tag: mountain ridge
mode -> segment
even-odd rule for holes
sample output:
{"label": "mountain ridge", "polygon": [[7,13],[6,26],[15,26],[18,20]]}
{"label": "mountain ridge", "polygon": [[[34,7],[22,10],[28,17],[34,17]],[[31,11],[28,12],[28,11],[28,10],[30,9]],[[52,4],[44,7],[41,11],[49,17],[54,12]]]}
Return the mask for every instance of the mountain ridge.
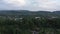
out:
{"label": "mountain ridge", "polygon": [[34,11],[22,10],[7,10],[3,11],[0,11],[0,15],[38,15],[49,16],[60,16],[60,11],[55,11],[51,12],[47,11],[38,11],[34,12]]}

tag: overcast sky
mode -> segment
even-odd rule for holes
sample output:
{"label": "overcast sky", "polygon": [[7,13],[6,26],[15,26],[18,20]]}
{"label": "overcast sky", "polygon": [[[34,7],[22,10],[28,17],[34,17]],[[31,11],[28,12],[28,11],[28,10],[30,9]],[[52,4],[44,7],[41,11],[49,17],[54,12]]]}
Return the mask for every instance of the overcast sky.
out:
{"label": "overcast sky", "polygon": [[48,10],[49,11],[60,10],[60,0],[0,0],[0,10]]}

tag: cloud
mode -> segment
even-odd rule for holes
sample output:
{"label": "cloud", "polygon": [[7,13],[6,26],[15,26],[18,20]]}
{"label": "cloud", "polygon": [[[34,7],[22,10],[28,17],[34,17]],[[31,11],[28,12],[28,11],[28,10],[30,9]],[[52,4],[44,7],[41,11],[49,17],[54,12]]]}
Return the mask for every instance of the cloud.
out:
{"label": "cloud", "polygon": [[57,5],[57,1],[55,0],[35,0],[36,4],[33,6],[40,8],[38,9],[47,10],[56,10],[57,6],[55,5]]}
{"label": "cloud", "polygon": [[0,9],[3,9],[8,10],[6,9],[11,10],[22,10],[20,9],[25,10],[48,10],[49,11],[60,10],[60,3],[59,5],[60,1],[59,3],[60,0],[0,0]]}
{"label": "cloud", "polygon": [[18,6],[24,6],[26,4],[25,0],[4,0],[5,3]]}

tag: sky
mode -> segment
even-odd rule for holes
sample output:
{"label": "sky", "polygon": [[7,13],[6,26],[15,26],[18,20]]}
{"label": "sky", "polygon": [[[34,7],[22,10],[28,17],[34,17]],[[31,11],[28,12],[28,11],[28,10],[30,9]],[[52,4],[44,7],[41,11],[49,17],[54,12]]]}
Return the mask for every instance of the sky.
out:
{"label": "sky", "polygon": [[51,11],[60,10],[60,0],[0,0],[0,10],[26,10],[37,11],[42,10],[47,11]]}

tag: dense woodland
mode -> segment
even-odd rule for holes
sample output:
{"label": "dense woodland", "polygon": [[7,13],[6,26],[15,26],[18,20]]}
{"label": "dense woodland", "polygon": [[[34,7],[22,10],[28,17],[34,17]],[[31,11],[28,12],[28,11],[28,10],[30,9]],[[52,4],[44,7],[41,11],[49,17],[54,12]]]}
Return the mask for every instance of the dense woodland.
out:
{"label": "dense woodland", "polygon": [[60,34],[60,11],[50,12],[46,11],[42,11],[32,12],[24,10],[18,11],[7,11],[3,10],[5,11],[0,11],[0,34],[32,34],[33,31],[39,32],[39,34]]}
{"label": "dense woodland", "polygon": [[[15,20],[15,17],[11,17],[10,19],[10,17],[6,17],[0,16],[0,34],[32,34],[31,30],[32,31],[36,31],[40,33],[38,34],[60,34],[60,18],[48,18],[44,17],[36,18],[31,16],[27,17],[29,16],[25,17],[22,17],[22,19],[19,19]],[[20,18],[21,18],[21,17],[20,16]],[[11,18],[12,18],[12,19],[11,20]]]}

